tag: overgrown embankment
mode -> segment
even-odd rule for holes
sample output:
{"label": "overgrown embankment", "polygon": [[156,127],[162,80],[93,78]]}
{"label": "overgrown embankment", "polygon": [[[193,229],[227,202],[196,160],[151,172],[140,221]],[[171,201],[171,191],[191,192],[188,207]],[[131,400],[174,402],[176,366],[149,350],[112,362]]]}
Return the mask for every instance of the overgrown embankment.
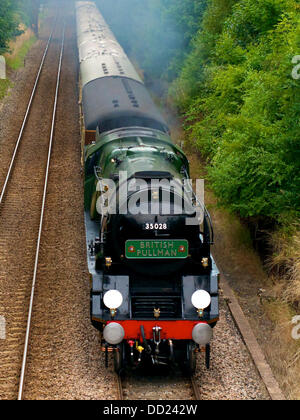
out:
{"label": "overgrown embankment", "polygon": [[8,90],[12,84],[9,79],[10,78],[11,70],[16,70],[23,66],[25,57],[29,50],[36,40],[35,34],[38,30],[38,19],[40,4],[40,0],[1,0],[0,9],[0,53],[6,57],[8,78],[7,80],[0,79],[0,101],[6,95]]}
{"label": "overgrown embankment", "polygon": [[22,34],[9,43],[10,48],[9,49],[10,53],[5,54],[7,66],[13,70],[17,70],[24,66],[24,61],[27,54],[30,49],[35,42],[37,38],[32,30],[27,28],[22,25],[24,29]]}
{"label": "overgrown embankment", "polygon": [[[174,81],[171,91],[172,97],[186,116],[186,126],[189,139],[202,154],[207,157],[210,163],[209,173],[213,188],[222,203],[243,217],[271,218],[277,221],[285,221],[287,217],[291,219],[300,215],[299,200],[300,175],[299,154],[300,139],[299,132],[299,115],[300,81],[292,77],[293,66],[292,60],[300,48],[300,8],[294,0],[260,0],[220,1],[212,0],[205,14],[200,30],[193,42],[193,48],[186,60],[179,78]],[[218,15],[218,26],[212,22]]]}
{"label": "overgrown embankment", "polygon": [[8,90],[11,86],[11,82],[7,79],[0,79],[0,100],[4,98],[6,95]]}
{"label": "overgrown embankment", "polygon": [[210,0],[197,34],[192,42],[192,46],[179,77],[174,80],[170,92],[170,97],[184,115],[186,132],[189,143],[207,159],[208,178],[220,204],[234,212],[249,223],[255,233],[254,239],[264,239],[259,248],[268,259],[269,266],[288,282],[283,294],[296,309],[300,303],[299,240],[300,193],[300,137],[299,133],[300,111],[300,74],[298,65],[300,49],[300,5],[293,0]]}
{"label": "overgrown embankment", "polygon": [[0,100],[4,98],[12,84],[11,79],[10,81],[12,71],[15,71],[19,69],[24,66],[26,56],[32,46],[36,41],[36,37],[32,30],[24,27],[23,33],[17,37],[9,43],[9,53],[5,53],[4,56],[6,60],[7,72],[7,79],[0,79]]}

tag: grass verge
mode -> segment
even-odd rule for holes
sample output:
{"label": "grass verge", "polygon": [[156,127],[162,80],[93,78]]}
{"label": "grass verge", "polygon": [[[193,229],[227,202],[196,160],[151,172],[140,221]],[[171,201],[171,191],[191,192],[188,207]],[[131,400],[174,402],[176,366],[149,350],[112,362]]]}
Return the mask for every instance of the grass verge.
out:
{"label": "grass verge", "polygon": [[[22,45],[18,48],[10,55],[6,55],[6,64],[8,68],[14,71],[24,67],[24,61],[27,54],[37,39],[36,36],[33,35],[22,43]],[[6,96],[10,87],[14,84],[8,79],[0,79],[0,101]]]}
{"label": "grass verge", "polygon": [[8,66],[13,70],[17,70],[20,68],[24,67],[24,60],[28,52],[32,46],[36,41],[36,37],[32,36],[22,44],[22,45],[13,57],[7,57],[6,61],[7,65]]}
{"label": "grass verge", "polygon": [[12,83],[7,79],[0,79],[0,100],[2,100],[6,95],[8,90],[12,85]]}
{"label": "grass verge", "polygon": [[300,223],[296,223],[288,228],[287,230],[286,227],[278,230],[270,234],[269,243],[273,253],[269,259],[268,264],[269,268],[275,276],[284,281],[284,286],[280,292],[280,295],[283,300],[293,305],[294,308],[300,310]]}

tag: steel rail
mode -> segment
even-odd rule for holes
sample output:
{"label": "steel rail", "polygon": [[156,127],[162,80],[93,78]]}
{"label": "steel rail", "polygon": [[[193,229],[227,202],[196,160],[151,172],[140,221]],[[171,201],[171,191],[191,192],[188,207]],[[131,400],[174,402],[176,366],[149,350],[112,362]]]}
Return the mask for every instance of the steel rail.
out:
{"label": "steel rail", "polygon": [[1,205],[5,194],[14,164],[15,160],[24,131],[35,95],[38,84],[40,77],[49,48],[50,44],[52,40],[53,34],[56,27],[57,18],[56,17],[53,28],[49,37],[43,54],[38,72],[35,81],[29,101],[27,107],[20,131],[18,136],[10,163],[9,167],[3,187],[1,192],[0,199],[0,205]]}
{"label": "steel rail", "polygon": [[192,390],[193,390],[194,397],[196,401],[198,401],[202,399],[200,389],[194,377],[192,375],[190,378]]}
{"label": "steel rail", "polygon": [[[201,391],[194,376],[189,377],[193,394],[194,400],[198,401],[202,400]],[[121,375],[115,373],[115,380],[117,395],[117,400],[120,401],[124,400],[124,395]]]}
{"label": "steel rail", "polygon": [[116,373],[115,374],[116,383],[117,393],[117,400],[124,400],[124,395],[123,391],[122,380],[121,376]]}
{"label": "steel rail", "polygon": [[65,24],[64,24],[62,37],[60,54],[56,86],[55,97],[53,109],[51,129],[46,170],[42,204],[37,245],[35,258],[34,271],[32,281],[31,293],[29,307],[25,340],[23,356],[21,370],[18,395],[18,400],[22,400],[23,396],[24,386],[24,381],[26,369],[31,324],[33,305],[37,273],[39,258],[40,247],[43,225],[45,208],[50,166],[51,157],[53,142],[57,108],[58,96],[60,84],[60,80],[64,47],[65,35]]}

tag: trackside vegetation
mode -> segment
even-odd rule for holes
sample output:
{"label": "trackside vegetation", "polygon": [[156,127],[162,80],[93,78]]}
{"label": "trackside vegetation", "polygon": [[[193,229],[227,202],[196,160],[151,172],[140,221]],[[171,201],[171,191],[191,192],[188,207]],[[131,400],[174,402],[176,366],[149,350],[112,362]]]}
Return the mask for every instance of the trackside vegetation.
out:
{"label": "trackside vegetation", "polygon": [[[0,0],[0,54],[10,53],[9,43],[24,32],[21,28],[26,27],[30,28],[37,32],[38,26],[38,14],[41,1],[39,0]],[[30,39],[26,40],[14,56],[8,56],[6,61],[9,68],[16,70],[24,65],[24,58],[36,39],[33,35]],[[0,79],[0,100],[4,98],[12,84],[9,79]]]}
{"label": "trackside vegetation", "polygon": [[0,5],[0,54],[2,54],[9,51],[9,41],[23,32],[19,28],[21,22],[32,29],[37,30],[38,14],[41,1],[39,0],[1,0]]}
{"label": "trackside vegetation", "polygon": [[4,98],[6,96],[7,92],[11,85],[11,82],[7,79],[0,79],[0,100]]}
{"label": "trackside vegetation", "polygon": [[299,216],[300,208],[300,133],[299,128],[300,106],[300,81],[292,77],[292,58],[300,53],[300,4],[292,0],[210,0],[200,28],[192,43],[192,49],[186,60],[180,75],[173,83],[170,92],[174,100],[185,116],[188,138],[207,159],[209,163],[209,175],[214,191],[222,203],[243,217],[256,217],[271,218],[278,221],[293,220]]}
{"label": "trackside vegetation", "polygon": [[297,0],[209,0],[199,30],[193,39],[180,74],[172,83],[169,94],[185,118],[185,127],[189,143],[206,158],[208,167],[208,178],[220,204],[230,209],[255,227],[264,231],[264,254],[268,253],[268,265],[274,274],[278,273],[281,285],[278,289],[278,298],[292,303],[295,310],[300,307],[300,268],[299,263],[300,241],[300,70],[296,64],[300,62],[300,5]]}
{"label": "trackside vegetation", "polygon": [[129,56],[135,58],[142,69],[152,78],[166,78],[170,81],[177,76],[181,68],[186,54],[190,49],[191,41],[199,29],[207,4],[207,0],[116,0],[112,3],[105,0],[96,0],[101,12],[109,23],[114,33]]}
{"label": "trackside vegetation", "polygon": [[16,56],[12,57],[8,57],[6,61],[8,66],[13,70],[16,70],[24,66],[24,60],[28,52],[32,46],[36,41],[37,38],[35,36],[31,36],[30,38],[23,43]]}

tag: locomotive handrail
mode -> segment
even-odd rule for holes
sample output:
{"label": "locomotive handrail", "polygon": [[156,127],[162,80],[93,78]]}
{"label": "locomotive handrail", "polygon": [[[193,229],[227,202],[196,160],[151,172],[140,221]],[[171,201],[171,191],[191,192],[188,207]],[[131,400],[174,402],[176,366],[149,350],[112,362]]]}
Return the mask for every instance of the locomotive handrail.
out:
{"label": "locomotive handrail", "polygon": [[214,243],[214,231],[211,217],[209,212],[204,204],[199,200],[194,191],[193,192],[193,196],[194,198],[201,207],[204,213],[205,218],[208,219],[208,223],[210,232],[210,245],[213,245]]}
{"label": "locomotive handrail", "polygon": [[207,216],[209,221],[209,225],[211,233],[211,238],[210,245],[213,245],[214,243],[214,230],[212,221],[211,216],[207,209],[206,208],[205,206]]}
{"label": "locomotive handrail", "polygon": [[98,173],[101,172],[102,168],[98,166],[94,166],[94,173],[97,180],[98,180],[101,184],[102,178],[99,177]]}
{"label": "locomotive handrail", "polygon": [[204,203],[201,202],[198,198],[193,189],[192,185],[190,181],[189,174],[188,175],[186,168],[185,171],[186,178],[191,189],[192,194],[195,201],[199,204],[203,211],[204,215],[205,218],[208,219],[208,222],[210,233],[209,232],[210,238],[210,245],[213,245],[214,243],[214,231],[212,221],[210,214],[207,209]]}
{"label": "locomotive handrail", "polygon": [[[100,197],[101,195],[101,208],[103,212],[104,205],[104,201],[103,194],[105,191],[103,186],[102,179],[98,174],[98,170],[100,173],[102,170],[102,168],[98,166],[94,166],[94,173],[96,178],[100,185],[101,192]],[[101,226],[102,226],[104,218],[104,216],[102,212],[101,214]],[[101,242],[103,242],[103,233],[101,233]]]}

